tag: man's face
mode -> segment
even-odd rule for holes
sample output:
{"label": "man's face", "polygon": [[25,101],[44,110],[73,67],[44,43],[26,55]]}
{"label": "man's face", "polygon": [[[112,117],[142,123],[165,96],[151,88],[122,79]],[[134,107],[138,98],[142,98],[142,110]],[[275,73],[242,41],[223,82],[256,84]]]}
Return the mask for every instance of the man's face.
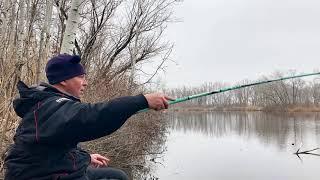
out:
{"label": "man's face", "polygon": [[76,97],[80,98],[84,91],[86,86],[87,86],[87,82],[85,78],[85,75],[80,75],[64,81],[61,83],[64,87],[64,90],[68,93]]}

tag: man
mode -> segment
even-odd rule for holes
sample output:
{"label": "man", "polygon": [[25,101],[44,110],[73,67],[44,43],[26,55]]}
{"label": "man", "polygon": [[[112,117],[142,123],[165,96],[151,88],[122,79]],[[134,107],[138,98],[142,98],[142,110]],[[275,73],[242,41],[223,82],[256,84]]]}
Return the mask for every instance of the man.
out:
{"label": "man", "polygon": [[21,96],[13,101],[15,111],[22,119],[16,131],[14,138],[14,143],[9,149],[8,154],[5,159],[5,169],[6,167],[5,179],[10,180],[21,180],[28,179],[38,180],[57,179],[62,180],[115,179],[129,179],[123,171],[107,167],[103,168],[93,168],[91,167],[107,166],[109,159],[98,154],[89,154],[76,146],[78,143],[95,139],[108,135],[120,128],[128,118],[140,110],[148,107],[157,110],[168,108],[168,101],[173,99],[161,94],[151,94],[122,97],[114,99],[108,102],[104,102],[93,104],[80,102],[80,98],[87,85],[84,68],[79,64],[80,60],[80,56],[63,55],[59,55],[49,60],[46,66],[46,74],[49,84],[42,83],[36,87],[28,87],[22,82],[18,82],[18,89]]}

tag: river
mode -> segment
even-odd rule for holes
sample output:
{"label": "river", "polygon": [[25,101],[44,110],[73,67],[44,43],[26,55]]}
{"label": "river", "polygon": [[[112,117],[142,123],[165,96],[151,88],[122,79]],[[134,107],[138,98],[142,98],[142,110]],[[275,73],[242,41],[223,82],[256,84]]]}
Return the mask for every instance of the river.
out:
{"label": "river", "polygon": [[[206,180],[276,180],[319,180],[320,178],[320,156],[312,155],[300,155],[301,159],[293,153],[299,149],[304,150],[309,150],[320,147],[320,113],[293,113],[289,114],[285,113],[243,112],[173,112],[168,115],[169,127],[166,144],[167,150],[159,160],[154,169],[155,176],[162,180],[193,180],[197,179]],[[313,153],[320,153],[320,149]]]}

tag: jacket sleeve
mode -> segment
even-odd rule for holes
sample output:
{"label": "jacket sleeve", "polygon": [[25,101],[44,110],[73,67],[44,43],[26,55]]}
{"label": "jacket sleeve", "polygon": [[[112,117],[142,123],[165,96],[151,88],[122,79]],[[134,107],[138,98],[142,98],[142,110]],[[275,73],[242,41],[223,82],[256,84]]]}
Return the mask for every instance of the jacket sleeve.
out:
{"label": "jacket sleeve", "polygon": [[51,144],[68,143],[76,143],[96,139],[112,133],[122,126],[128,118],[140,110],[148,107],[148,103],[143,95],[139,95],[135,96],[129,96],[117,98],[107,102],[93,104],[87,103],[82,103],[70,100],[66,100],[62,102],[57,98],[43,104],[43,108],[39,109],[39,142]]}

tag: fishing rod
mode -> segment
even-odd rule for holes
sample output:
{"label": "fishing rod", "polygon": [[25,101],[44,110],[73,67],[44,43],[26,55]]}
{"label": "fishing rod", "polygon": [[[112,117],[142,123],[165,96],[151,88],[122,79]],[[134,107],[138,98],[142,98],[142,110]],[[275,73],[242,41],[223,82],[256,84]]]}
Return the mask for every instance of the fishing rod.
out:
{"label": "fishing rod", "polygon": [[[172,101],[168,101],[168,103],[169,105],[178,103],[201,97],[225,92],[229,91],[243,88],[251,86],[259,85],[273,82],[286,80],[289,79],[304,77],[309,76],[320,75],[320,72],[315,72],[317,73],[310,73],[284,77],[270,80],[261,81],[253,83],[246,84],[233,86],[231,87],[224,88],[217,90],[209,92],[202,93],[176,99]],[[143,112],[145,112],[149,110],[149,108],[145,108],[145,109],[138,111],[138,113]]]}

